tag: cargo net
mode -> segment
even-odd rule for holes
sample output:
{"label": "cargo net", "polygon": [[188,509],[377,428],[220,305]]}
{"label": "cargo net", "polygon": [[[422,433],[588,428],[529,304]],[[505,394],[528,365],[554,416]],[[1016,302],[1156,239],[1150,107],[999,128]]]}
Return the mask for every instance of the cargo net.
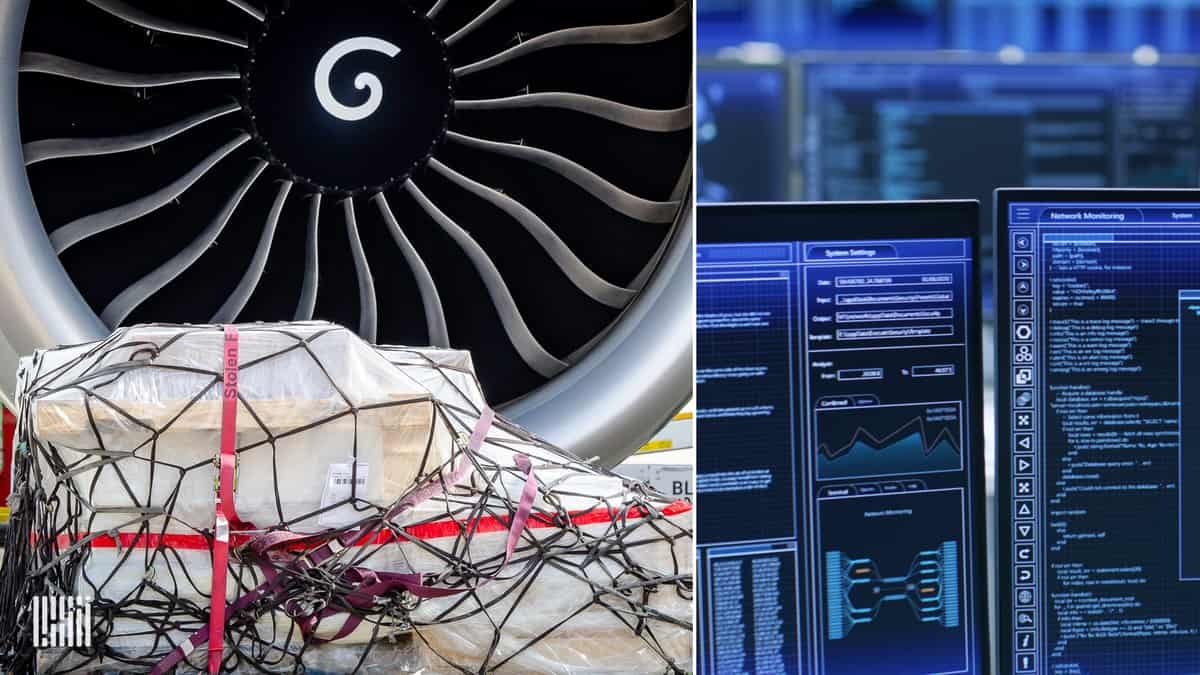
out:
{"label": "cargo net", "polygon": [[[420,673],[680,673],[691,669],[692,546],[691,507],[566,454],[489,411],[466,353],[451,350],[371,347],[339,326],[309,322],[238,327],[235,507],[230,526],[221,672]],[[222,327],[151,325],[120,330],[102,342],[39,352],[21,363],[12,513],[0,586],[0,669],[9,672],[193,672],[207,669],[216,528],[214,503],[220,451],[225,337]],[[87,638],[55,632],[69,621],[32,610],[46,596],[82,598],[69,618]]]}

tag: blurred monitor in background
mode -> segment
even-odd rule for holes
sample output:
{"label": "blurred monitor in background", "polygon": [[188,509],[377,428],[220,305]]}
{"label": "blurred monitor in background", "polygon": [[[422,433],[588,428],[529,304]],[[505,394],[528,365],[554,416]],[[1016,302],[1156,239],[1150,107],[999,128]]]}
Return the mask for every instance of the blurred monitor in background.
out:
{"label": "blurred monitor in background", "polygon": [[1127,52],[1147,44],[1164,53],[1200,52],[1200,0],[803,0],[698,0],[698,44],[704,52],[748,42],[774,42],[790,50],[948,49],[994,51],[1010,44],[1031,52]]}
{"label": "blurred monitor in background", "polygon": [[[1193,187],[1200,178],[1197,101],[1198,70],[1188,67],[1073,63],[1008,65],[994,62],[933,62],[842,61],[841,59],[803,64],[804,97],[803,197],[812,200],[903,200],[937,198],[978,198],[984,206],[985,257],[990,254],[991,192],[998,186],[1055,187]],[[990,298],[990,273],[985,273],[985,298]]]}
{"label": "blurred monitor in background", "polygon": [[1131,65],[1019,65],[946,63],[827,63],[805,64],[805,196],[813,200],[910,199],[938,196],[989,198],[993,187],[1009,185],[1071,187],[1140,186],[1194,187],[1200,174],[1200,153],[1197,148],[1197,70],[1192,68],[1142,67]]}
{"label": "blurred monitor in background", "polygon": [[800,3],[795,0],[700,0],[697,7],[699,27],[698,42],[701,50],[709,50],[750,41],[773,41],[790,49],[935,49],[943,47],[947,34],[944,0],[808,0]]}
{"label": "blurred monitor in background", "polygon": [[788,69],[784,65],[765,66],[701,62],[697,75],[696,130],[698,152],[697,175],[697,194],[699,202],[776,201],[788,199],[793,166],[790,156],[790,93]]}
{"label": "blurred monitor in background", "polygon": [[937,48],[942,46],[944,32],[943,17],[938,0],[828,0],[817,4],[818,13],[817,22],[819,34],[829,38],[823,47],[860,48],[878,49],[883,48]]}

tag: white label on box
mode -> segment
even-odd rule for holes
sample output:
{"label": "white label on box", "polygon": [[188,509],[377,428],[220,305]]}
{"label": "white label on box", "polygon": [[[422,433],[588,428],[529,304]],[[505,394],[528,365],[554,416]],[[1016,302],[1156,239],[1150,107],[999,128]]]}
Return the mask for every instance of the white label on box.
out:
{"label": "white label on box", "polygon": [[617,473],[643,481],[659,492],[667,496],[677,498],[692,497],[692,489],[693,467],[685,465],[671,465],[639,464],[631,463],[622,465],[614,469]]}
{"label": "white label on box", "polygon": [[[353,485],[355,495],[361,497],[365,495],[369,470],[368,463],[358,461],[355,474],[351,462],[330,464],[322,495],[321,504],[322,509],[350,499]],[[345,513],[349,506],[345,506],[321,514],[318,519],[319,526],[338,526],[349,522]]]}

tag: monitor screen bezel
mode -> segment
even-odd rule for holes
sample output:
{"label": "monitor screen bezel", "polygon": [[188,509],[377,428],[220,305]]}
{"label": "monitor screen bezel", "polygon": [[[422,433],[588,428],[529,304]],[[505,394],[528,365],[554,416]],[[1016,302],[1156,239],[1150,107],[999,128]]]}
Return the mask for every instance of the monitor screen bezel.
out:
{"label": "monitor screen bezel", "polygon": [[[926,239],[952,237],[970,238],[975,246],[979,243],[980,201],[973,199],[946,199],[940,200],[840,202],[834,201],[804,202],[779,202],[703,203],[697,205],[697,244],[827,240],[834,241],[879,238]],[[803,223],[791,222],[787,218],[819,217],[821,226],[832,222],[839,227],[829,236],[814,238],[799,237]],[[881,221],[867,225],[854,220],[865,216],[875,218]],[[749,218],[767,219],[749,226],[744,221]],[[978,251],[972,248],[973,260],[978,261]],[[878,217],[888,214],[886,221]]]}
{"label": "monitor screen bezel", "polygon": [[[968,379],[970,463],[967,479],[973,490],[968,517],[975,535],[971,554],[977,574],[973,595],[973,631],[977,640],[975,656],[983,675],[992,673],[992,653],[990,649],[990,603],[991,571],[988,562],[989,538],[986,525],[987,492],[984,443],[981,268],[980,251],[980,201],[972,199],[945,200],[836,202],[727,203],[697,205],[696,244],[813,241],[862,241],[876,239],[915,239],[964,238],[970,242],[972,291],[967,324],[976,328],[968,347],[968,358],[978,376]],[[809,228],[814,228],[812,237],[805,234]],[[703,515],[702,498],[697,501]]]}
{"label": "monitor screen bezel", "polygon": [[1009,328],[1011,317],[1011,266],[1009,207],[1012,203],[1023,202],[1103,203],[1114,202],[1166,203],[1194,201],[1200,205],[1200,189],[1106,188],[1070,189],[1048,188],[998,188],[994,191],[993,236],[995,256],[994,267],[995,364],[995,434],[996,444],[994,473],[996,482],[996,534],[993,546],[997,552],[995,576],[997,592],[996,603],[997,653],[1001,665],[1010,664],[1014,650],[1014,627],[1011,620],[1014,604],[1012,596],[1013,581],[1012,486],[1011,418],[1008,414],[998,414],[1011,409],[1011,360],[1012,338]]}

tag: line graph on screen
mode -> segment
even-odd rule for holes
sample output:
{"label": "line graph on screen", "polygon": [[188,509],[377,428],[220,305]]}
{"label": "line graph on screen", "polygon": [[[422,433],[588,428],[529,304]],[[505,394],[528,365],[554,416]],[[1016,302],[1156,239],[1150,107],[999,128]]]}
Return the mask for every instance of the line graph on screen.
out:
{"label": "line graph on screen", "polygon": [[962,443],[961,402],[939,402],[864,406],[817,410],[814,419],[817,455],[817,473],[819,479],[872,477],[921,472],[961,470],[962,466]]}

